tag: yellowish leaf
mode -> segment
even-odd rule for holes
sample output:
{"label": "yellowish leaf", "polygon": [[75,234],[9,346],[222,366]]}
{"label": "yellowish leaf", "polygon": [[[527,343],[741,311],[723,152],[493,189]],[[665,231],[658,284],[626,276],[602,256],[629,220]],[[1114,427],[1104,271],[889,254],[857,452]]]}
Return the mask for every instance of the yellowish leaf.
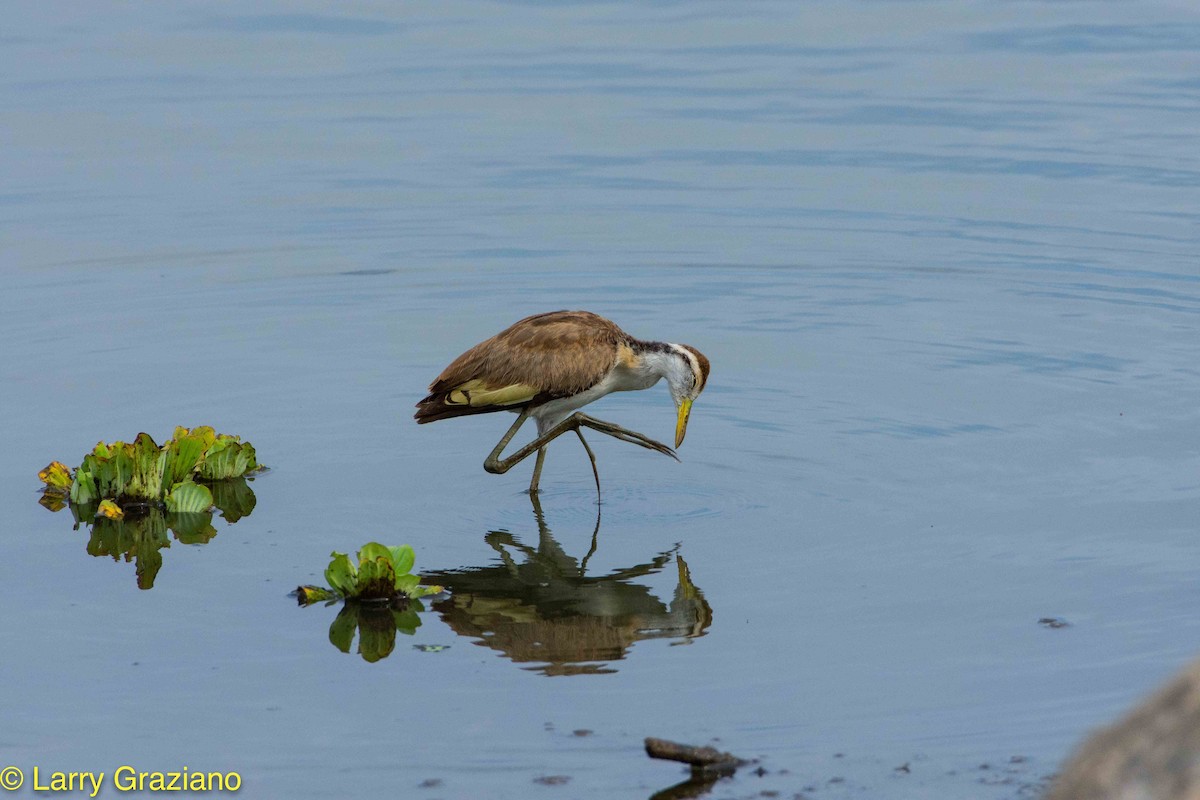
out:
{"label": "yellowish leaf", "polygon": [[97,512],[97,516],[102,516],[114,520],[120,520],[124,518],[124,512],[114,501],[105,499],[100,502]]}
{"label": "yellowish leaf", "polygon": [[48,488],[54,489],[65,490],[69,489],[72,479],[70,469],[65,465],[57,461],[53,461],[39,472],[38,476],[41,481],[46,484]]}

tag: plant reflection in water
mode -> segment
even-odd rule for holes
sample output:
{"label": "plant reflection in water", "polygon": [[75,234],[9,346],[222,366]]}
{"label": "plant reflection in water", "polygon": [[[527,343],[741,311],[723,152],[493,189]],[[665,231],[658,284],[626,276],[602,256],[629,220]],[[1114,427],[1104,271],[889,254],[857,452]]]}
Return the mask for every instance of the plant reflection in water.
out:
{"label": "plant reflection in water", "polygon": [[[85,550],[94,557],[110,557],[116,562],[134,563],[137,584],[140,589],[147,590],[152,588],[163,561],[161,550],[171,546],[171,537],[182,544],[193,545],[205,544],[217,535],[212,512],[171,513],[155,505],[128,505],[123,519],[113,519],[97,515],[98,503],[68,504],[60,497],[46,496],[39,502],[53,512],[69,507],[74,520],[73,530],[88,525],[91,534]],[[237,477],[209,483],[215,506],[227,523],[232,524],[253,511],[256,502],[254,493],[245,478]]]}

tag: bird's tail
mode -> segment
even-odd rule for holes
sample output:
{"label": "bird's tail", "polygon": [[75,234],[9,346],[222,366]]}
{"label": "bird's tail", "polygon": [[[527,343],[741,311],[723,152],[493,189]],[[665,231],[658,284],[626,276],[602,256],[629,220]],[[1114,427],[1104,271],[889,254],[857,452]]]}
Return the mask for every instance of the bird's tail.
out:
{"label": "bird's tail", "polygon": [[416,404],[416,411],[413,418],[420,424],[424,424],[454,417],[486,413],[491,413],[504,410],[520,410],[520,406],[492,406],[474,407],[461,403],[452,404],[448,402],[449,393],[443,392],[429,395]]}

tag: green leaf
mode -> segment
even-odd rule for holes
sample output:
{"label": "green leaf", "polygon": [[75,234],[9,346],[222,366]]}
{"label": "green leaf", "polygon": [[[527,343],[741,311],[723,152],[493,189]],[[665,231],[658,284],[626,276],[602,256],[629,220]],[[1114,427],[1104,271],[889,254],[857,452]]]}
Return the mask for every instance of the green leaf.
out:
{"label": "green leaf", "polygon": [[354,566],[350,561],[347,554],[334,551],[331,555],[331,561],[325,571],[325,579],[332,588],[343,595],[349,596],[357,589],[357,572]]}
{"label": "green leaf", "polygon": [[117,498],[125,495],[132,476],[134,464],[131,445],[121,442],[114,442],[109,449],[110,454],[107,458],[99,457],[95,459],[93,473],[96,478],[98,493],[105,498]]}
{"label": "green leaf", "polygon": [[240,442],[237,437],[221,434],[207,449],[199,466],[199,476],[206,480],[219,480],[241,476],[257,466],[256,455],[252,445]]}
{"label": "green leaf", "polygon": [[392,554],[389,548],[381,544],[374,542],[369,542],[361,547],[357,554],[360,562],[371,560],[382,557],[392,562]]}
{"label": "green leaf", "polygon": [[176,483],[189,479],[193,475],[197,464],[203,454],[206,443],[202,436],[188,434],[185,428],[176,428],[175,438],[164,445],[165,462],[163,474],[164,486],[172,486]]}
{"label": "green leaf", "polygon": [[240,476],[256,470],[261,466],[257,460],[255,448],[248,442],[242,442],[240,447],[237,476]]}
{"label": "green leaf", "polygon": [[214,429],[210,426],[198,426],[189,430],[188,435],[198,437],[201,441],[203,445],[203,449],[206,450],[216,441],[217,436]]}
{"label": "green leaf", "polygon": [[389,548],[395,572],[399,576],[410,572],[415,563],[415,553],[412,547],[408,545],[402,545]]}
{"label": "green leaf", "polygon": [[213,497],[211,491],[205,486],[189,481],[185,481],[175,485],[165,499],[166,509],[171,512],[182,513],[193,513],[209,511],[213,504]]}
{"label": "green leaf", "polygon": [[72,503],[85,505],[93,502],[98,498],[98,494],[94,478],[89,471],[82,467],[76,471],[69,495]]}
{"label": "green leaf", "polygon": [[150,501],[158,501],[162,495],[163,486],[162,481],[165,464],[160,448],[149,435],[143,432],[138,434],[129,449],[131,472],[126,492],[129,497]]}
{"label": "green leaf", "polygon": [[395,583],[395,589],[397,593],[411,597],[418,587],[419,581],[419,577],[415,575],[407,574],[396,576]]}

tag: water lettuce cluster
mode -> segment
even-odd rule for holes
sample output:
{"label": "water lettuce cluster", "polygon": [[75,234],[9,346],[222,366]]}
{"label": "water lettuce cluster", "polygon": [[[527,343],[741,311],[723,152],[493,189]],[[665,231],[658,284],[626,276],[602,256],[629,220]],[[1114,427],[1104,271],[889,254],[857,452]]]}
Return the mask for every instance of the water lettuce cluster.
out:
{"label": "water lettuce cluster", "polygon": [[213,491],[207,484],[244,476],[260,469],[253,446],[236,436],[216,433],[211,426],[176,427],[172,438],[159,447],[148,433],[139,433],[133,442],[100,442],[84,457],[81,465],[73,471],[60,462],[54,461],[37,474],[45,485],[43,505],[60,507],[66,497],[72,505],[86,506],[97,504],[99,515],[111,519],[120,519],[129,505],[162,505],[171,513],[204,512],[214,505]]}
{"label": "water lettuce cluster", "polygon": [[365,602],[391,602],[400,599],[414,599],[440,592],[441,586],[420,586],[420,576],[411,573],[415,560],[415,553],[410,545],[390,547],[371,541],[356,553],[358,563],[356,567],[347,554],[334,551],[324,574],[330,588],[307,585],[298,587],[295,594],[301,604],[341,599]]}
{"label": "water lettuce cluster", "polygon": [[420,586],[420,576],[411,572],[416,556],[410,545],[389,547],[371,541],[356,553],[357,565],[345,553],[333,552],[324,574],[330,588],[307,585],[298,587],[294,594],[300,604],[305,606],[322,601],[328,605],[340,600],[346,600],[329,630],[329,641],[343,653],[350,653],[356,632],[358,636],[358,653],[366,661],[372,663],[387,657],[393,651],[397,633],[413,635],[421,623],[418,614],[424,607],[419,598],[441,592],[442,586]]}

